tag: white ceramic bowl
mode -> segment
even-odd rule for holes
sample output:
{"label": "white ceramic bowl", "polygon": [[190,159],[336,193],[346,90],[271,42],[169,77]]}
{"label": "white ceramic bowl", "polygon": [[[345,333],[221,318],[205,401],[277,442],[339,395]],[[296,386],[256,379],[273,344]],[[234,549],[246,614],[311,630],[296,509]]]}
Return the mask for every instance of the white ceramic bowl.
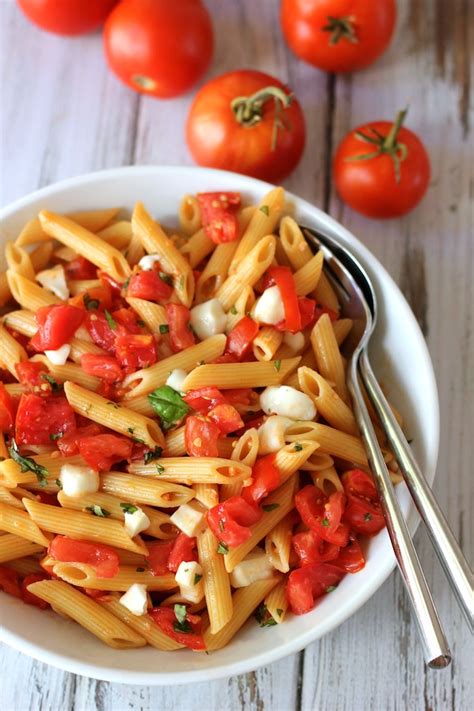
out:
{"label": "white ceramic bowl", "polygon": [[[140,684],[170,684],[209,680],[246,672],[300,650],[342,623],[373,595],[394,568],[396,562],[385,530],[369,543],[367,565],[359,574],[346,576],[336,590],[321,601],[311,613],[301,616],[291,616],[281,625],[261,630],[253,618],[225,649],[208,655],[182,651],[163,653],[148,647],[136,650],[120,651],[108,648],[73,622],[64,620],[51,612],[41,612],[5,594],[0,594],[0,618],[3,624],[3,640],[13,647],[42,661],[72,672],[109,681]],[[296,218],[305,224],[323,228],[335,238],[348,245],[365,266],[374,282],[380,306],[380,317],[372,347],[373,361],[379,376],[388,387],[390,397],[403,413],[418,461],[430,482],[434,477],[438,451],[439,411],[436,385],[431,362],[422,334],[408,305],[395,283],[377,260],[356,238],[329,216],[302,199],[290,195]],[[149,210],[166,224],[175,224],[179,200],[183,194],[201,191],[230,190],[240,191],[247,203],[257,200],[270,189],[269,184],[240,175],[207,169],[183,167],[130,167],[99,172],[61,182],[29,195],[6,208],[2,214],[2,240],[14,239],[22,226],[42,208],[60,212],[117,206],[131,209],[137,199],[142,200]],[[413,531],[416,525],[416,515],[402,484],[399,488],[399,498]]]}

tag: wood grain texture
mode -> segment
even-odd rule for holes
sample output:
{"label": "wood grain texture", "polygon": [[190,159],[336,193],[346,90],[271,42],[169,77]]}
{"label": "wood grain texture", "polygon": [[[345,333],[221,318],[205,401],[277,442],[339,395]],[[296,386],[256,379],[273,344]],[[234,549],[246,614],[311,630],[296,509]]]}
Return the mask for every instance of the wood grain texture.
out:
{"label": "wood grain texture", "polygon": [[[304,105],[308,134],[304,158],[285,186],[336,216],[372,250],[401,286],[419,320],[433,359],[440,393],[442,424],[440,458],[435,492],[465,550],[472,560],[472,492],[471,475],[474,387],[473,308],[474,294],[472,134],[473,116],[470,48],[474,43],[474,11],[468,0],[399,0],[400,14],[396,38],[387,52],[373,67],[354,76],[332,78],[298,61],[288,51],[279,32],[277,0],[205,0],[214,18],[217,42],[215,59],[209,77],[237,67],[256,67],[288,82]],[[472,661],[474,647],[424,531],[419,530],[415,541],[454,653],[455,663],[444,672],[426,672],[407,599],[397,573],[392,576],[365,606],[345,624],[301,653],[249,674],[207,684],[157,688],[108,684],[60,671],[5,648],[1,649],[0,707],[6,711],[151,711],[157,709],[180,711],[229,709],[259,711],[345,711],[425,709],[465,711],[473,705]],[[44,34],[26,22],[12,0],[0,1],[2,109],[1,158],[1,200],[4,204],[46,184],[87,171],[128,164],[192,164],[182,137],[191,94],[174,101],[156,101],[135,95],[120,84],[106,69],[99,33],[71,40]],[[346,130],[368,119],[390,118],[409,103],[407,125],[423,135],[432,160],[431,189],[421,206],[404,220],[368,221],[341,205],[331,187],[331,153]]]}

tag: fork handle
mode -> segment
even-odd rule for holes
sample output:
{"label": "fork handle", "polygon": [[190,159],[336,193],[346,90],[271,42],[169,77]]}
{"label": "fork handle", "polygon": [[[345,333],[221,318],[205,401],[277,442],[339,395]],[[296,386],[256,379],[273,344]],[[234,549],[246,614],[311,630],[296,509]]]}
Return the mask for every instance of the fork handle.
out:
{"label": "fork handle", "polygon": [[383,393],[371,367],[366,350],[363,351],[359,363],[361,376],[370,399],[391,446],[416,506],[427,528],[432,543],[455,595],[472,632],[474,628],[473,611],[474,607],[473,574],[424,476],[418,466],[411,449]]}
{"label": "fork handle", "polygon": [[347,384],[354,403],[354,411],[363,439],[370,467],[373,472],[393,549],[414,611],[423,647],[426,662],[429,667],[439,669],[448,666],[451,660],[451,653],[442,629],[434,603],[403,515],[369,415],[359,383],[357,358],[353,355],[348,371]]}

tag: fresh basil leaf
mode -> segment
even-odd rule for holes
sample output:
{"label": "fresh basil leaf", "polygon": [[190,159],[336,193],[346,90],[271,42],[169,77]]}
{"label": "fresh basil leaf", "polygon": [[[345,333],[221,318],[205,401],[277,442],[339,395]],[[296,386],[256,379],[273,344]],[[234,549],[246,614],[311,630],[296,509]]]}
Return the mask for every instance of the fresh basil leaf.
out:
{"label": "fresh basil leaf", "polygon": [[303,450],[303,445],[299,444],[301,443],[296,442],[293,450],[298,452]]}
{"label": "fresh basil leaf", "polygon": [[95,310],[99,308],[99,301],[96,299],[92,299],[88,293],[86,292],[83,297],[83,301],[84,305],[87,310]]}
{"label": "fresh basil leaf", "polygon": [[280,371],[281,365],[281,361],[282,360],[278,359],[274,361],[274,366],[277,371]]}
{"label": "fresh basil leaf", "polygon": [[181,420],[188,412],[189,408],[180,395],[180,394],[168,385],[164,385],[156,389],[148,395],[148,399],[154,411],[160,416],[163,429],[168,429],[173,425]]}
{"label": "fresh basil leaf", "polygon": [[174,613],[177,620],[181,625],[186,619],[187,612],[186,607],[185,605],[179,604],[175,604],[174,607]]}
{"label": "fresh basil leaf", "polygon": [[224,555],[228,553],[229,551],[229,549],[227,545],[220,541],[217,548],[217,553]]}
{"label": "fresh basil leaf", "polygon": [[195,574],[194,579],[194,585],[197,585],[202,578],[203,576],[199,574]]}
{"label": "fresh basil leaf", "polygon": [[107,517],[111,515],[111,513],[100,506],[98,505],[93,505],[92,506],[88,506],[85,510],[89,511],[92,515],[100,517]]}
{"label": "fresh basil leaf", "polygon": [[159,459],[161,456],[163,451],[161,447],[156,447],[154,450],[148,451],[144,453],[144,463],[147,464],[156,459]]}
{"label": "fresh basil leaf", "polygon": [[104,310],[104,314],[109,325],[111,329],[115,330],[117,328],[117,324],[108,310]]}
{"label": "fresh basil leaf", "polygon": [[43,373],[42,372],[41,377],[51,385],[52,392],[59,392],[62,386],[58,384],[54,377],[52,376],[48,373]]}
{"label": "fresh basil leaf", "polygon": [[21,472],[31,471],[36,474],[37,479],[41,486],[45,486],[47,482],[48,470],[43,466],[39,464],[33,459],[29,457],[22,456],[19,451],[18,446],[15,439],[11,439],[11,444],[8,449],[11,457],[20,467]]}
{"label": "fresh basil leaf", "polygon": [[169,332],[169,328],[168,324],[160,324],[159,329],[160,334],[165,334]]}
{"label": "fresh basil leaf", "polygon": [[64,434],[65,433],[59,432],[61,433],[54,434],[50,434],[49,438],[50,438],[51,441],[55,441],[62,438]]}
{"label": "fresh basil leaf", "polygon": [[260,211],[267,216],[269,216],[269,208],[267,205],[263,205],[259,207],[259,209]]}
{"label": "fresh basil leaf", "polygon": [[333,591],[338,587],[334,585],[331,586],[328,586],[326,589],[326,593],[329,593]]}
{"label": "fresh basil leaf", "polygon": [[138,507],[128,503],[120,503],[120,507],[123,509],[124,513],[134,514],[137,510],[138,512]]}
{"label": "fresh basil leaf", "polygon": [[272,504],[263,505],[262,508],[265,512],[270,512],[278,508],[279,508],[280,504],[276,503],[272,503]]}
{"label": "fresh basil leaf", "polygon": [[173,281],[172,276],[164,272],[159,272],[159,276],[161,280],[165,283],[170,286],[173,286]]}

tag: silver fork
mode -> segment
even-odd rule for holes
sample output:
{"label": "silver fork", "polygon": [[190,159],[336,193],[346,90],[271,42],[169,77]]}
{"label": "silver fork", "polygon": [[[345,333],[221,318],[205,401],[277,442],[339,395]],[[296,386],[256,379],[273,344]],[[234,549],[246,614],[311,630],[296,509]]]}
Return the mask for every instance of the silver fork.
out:
{"label": "silver fork", "polygon": [[427,663],[432,668],[443,668],[450,664],[451,654],[436,609],[405,521],[366,406],[359,382],[360,375],[388,438],[415,503],[428,529],[433,544],[457,598],[472,628],[472,573],[426,481],[418,467],[408,444],[381,390],[370,365],[368,354],[368,344],[376,323],[377,311],[376,297],[369,278],[360,263],[341,245],[328,236],[302,226],[305,237],[312,247],[322,250],[325,258],[325,272],[341,298],[344,315],[353,319],[354,324],[348,345],[351,354],[347,370],[348,387],[353,400],[355,414],[367,452],[369,463],[377,485],[389,533],[400,570],[415,613]]}

